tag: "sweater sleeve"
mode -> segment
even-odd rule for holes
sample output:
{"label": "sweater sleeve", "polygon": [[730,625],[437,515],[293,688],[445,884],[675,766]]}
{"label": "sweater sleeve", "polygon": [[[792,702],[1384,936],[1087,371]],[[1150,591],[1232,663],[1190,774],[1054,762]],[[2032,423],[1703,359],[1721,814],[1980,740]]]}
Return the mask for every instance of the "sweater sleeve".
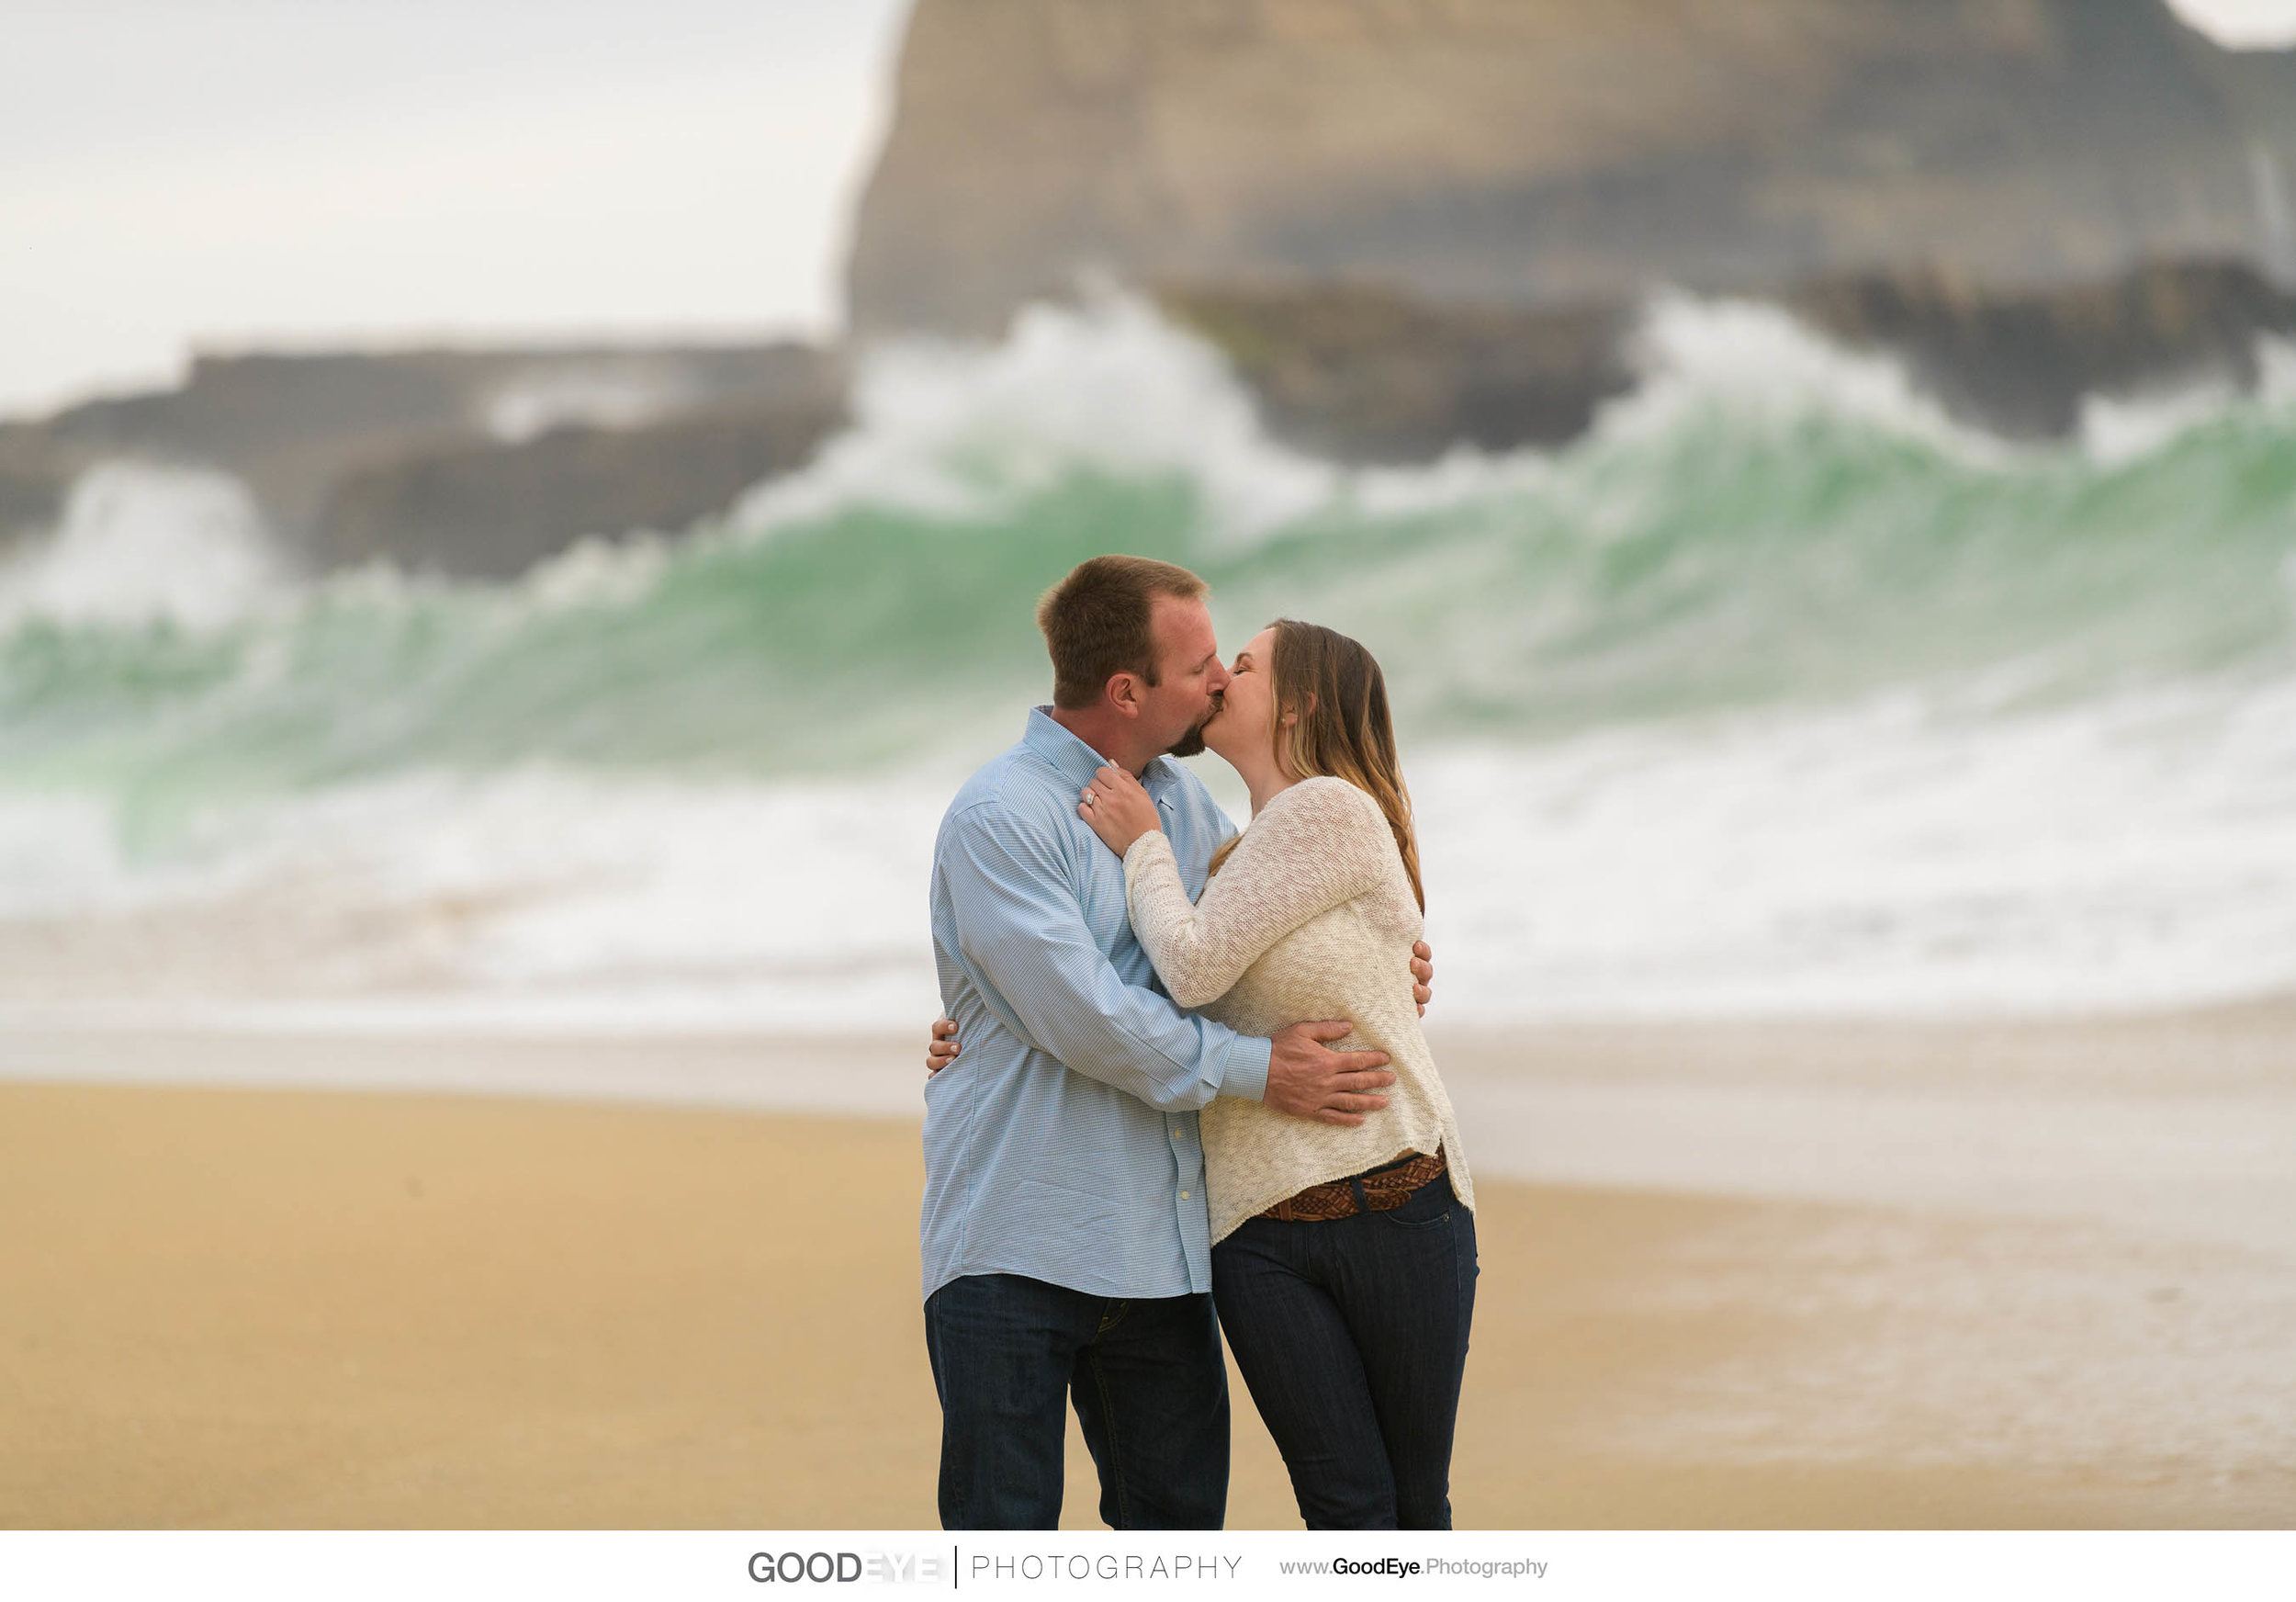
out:
{"label": "sweater sleeve", "polygon": [[1128,904],[1133,930],[1175,1001],[1183,1007],[1199,1007],[1223,995],[1265,952],[1308,919],[1377,886],[1395,852],[1393,838],[1375,801],[1344,779],[1314,778],[1297,784],[1268,803],[1194,904],[1189,903],[1169,842],[1161,832],[1148,832],[1134,842],[1125,857]]}

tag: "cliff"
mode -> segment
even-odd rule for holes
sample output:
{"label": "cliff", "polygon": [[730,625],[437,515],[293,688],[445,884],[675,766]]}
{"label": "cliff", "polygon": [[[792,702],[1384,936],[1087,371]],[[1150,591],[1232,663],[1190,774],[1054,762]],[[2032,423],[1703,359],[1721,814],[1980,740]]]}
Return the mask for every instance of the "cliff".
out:
{"label": "cliff", "polygon": [[1985,293],[2102,282],[2156,258],[2224,259],[2296,274],[2287,180],[2296,174],[2296,61],[2225,52],[2180,25],[2159,0],[917,0],[899,65],[895,122],[859,211],[849,287],[856,332],[994,333],[1013,308],[1097,269],[1134,284],[1256,288],[1371,282],[1424,304],[1565,306],[1616,301],[1656,280],[1712,291],[1771,292],[1816,277],[1934,271]]}

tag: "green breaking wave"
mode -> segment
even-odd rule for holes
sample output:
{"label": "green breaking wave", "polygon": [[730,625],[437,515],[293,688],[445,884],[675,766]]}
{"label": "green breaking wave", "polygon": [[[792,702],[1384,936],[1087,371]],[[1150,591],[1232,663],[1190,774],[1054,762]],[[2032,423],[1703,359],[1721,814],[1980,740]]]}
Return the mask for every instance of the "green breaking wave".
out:
{"label": "green breaking wave", "polygon": [[1346,483],[1311,513],[1249,541],[1221,533],[1206,488],[1179,471],[1133,475],[1078,463],[1047,479],[1026,474],[974,513],[933,515],[857,502],[761,533],[706,528],[592,598],[543,602],[529,587],[390,589],[343,581],[215,633],[22,622],[0,640],[0,784],[106,792],[152,828],[197,805],[425,767],[484,769],[539,760],[600,770],[749,774],[861,770],[998,733],[1047,677],[1030,613],[1041,589],[1086,555],[1119,548],[1185,562],[1209,578],[1228,646],[1276,615],[1306,616],[1361,636],[1385,661],[1411,736],[1536,740],[1590,727],[1693,714],[1834,703],[1897,686],[1984,685],[2013,705],[2069,701],[2186,676],[2281,672],[2296,659],[2296,425],[2260,406],[2234,407],[2135,461],[2104,466],[2075,451],[1990,455],[1824,414],[1762,423],[1713,403],[1642,434],[1601,434],[1552,457],[1469,471],[1472,488],[1382,512],[1376,483]]}

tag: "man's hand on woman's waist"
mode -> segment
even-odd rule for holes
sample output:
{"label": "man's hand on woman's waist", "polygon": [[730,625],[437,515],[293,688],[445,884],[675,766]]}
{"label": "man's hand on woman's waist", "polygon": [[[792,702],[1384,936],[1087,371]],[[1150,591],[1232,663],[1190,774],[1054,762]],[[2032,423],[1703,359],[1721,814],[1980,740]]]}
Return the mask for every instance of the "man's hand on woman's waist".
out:
{"label": "man's hand on woman's waist", "polygon": [[1355,1027],[1345,1020],[1299,1022],[1271,1038],[1272,1051],[1263,1104],[1287,1114],[1345,1127],[1360,1126],[1366,1114],[1384,1109],[1386,1097],[1373,1093],[1393,1083],[1395,1076],[1384,1069],[1390,1059],[1386,1053],[1375,1051],[1336,1052],[1325,1043],[1348,1035]]}

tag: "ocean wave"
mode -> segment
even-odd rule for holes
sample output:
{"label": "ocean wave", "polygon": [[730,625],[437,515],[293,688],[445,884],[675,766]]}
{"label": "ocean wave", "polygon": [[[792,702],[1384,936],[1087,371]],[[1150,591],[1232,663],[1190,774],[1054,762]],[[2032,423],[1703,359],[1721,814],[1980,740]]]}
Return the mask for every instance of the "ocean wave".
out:
{"label": "ocean wave", "polygon": [[[1356,633],[1385,662],[1446,893],[1436,897],[1460,1011],[1543,1008],[2081,1005],[2288,982],[2291,792],[2289,688],[2296,676],[2296,358],[2268,350],[2262,391],[2096,401],[2075,444],[2016,447],[1953,423],[1887,359],[1840,352],[1769,308],[1664,298],[1635,346],[1641,379],[1570,446],[1367,470],[1315,460],[1271,440],[1214,354],[1125,300],[1030,311],[1001,346],[892,348],[863,366],[850,428],[811,465],[686,535],[586,542],[508,584],[449,583],[374,568],[297,585],[234,486],[213,477],[107,468],[83,484],[61,529],[0,573],[0,928],[96,917],[183,929],[305,929],[280,968],[360,991],[435,984],[508,995],[700,995],[738,1012],[719,953],[748,966],[765,1013],[804,990],[883,997],[921,972],[909,928],[934,807],[915,797],[1008,741],[1046,673],[1029,613],[1040,590],[1083,556],[1118,548],[1187,562],[1213,582],[1215,619],[1231,641],[1280,614]],[[713,899],[799,917],[824,971],[715,918]],[[873,818],[896,846],[839,846],[840,819]],[[771,864],[786,851],[835,870],[800,884]]]}
{"label": "ocean wave", "polygon": [[[2097,402],[2088,448],[2013,448],[1953,423],[1887,359],[1838,351],[1769,307],[1660,299],[1635,346],[1644,378],[1564,450],[1451,457],[1420,468],[1343,469],[1272,443],[1213,354],[1128,300],[1030,311],[998,347],[897,346],[863,366],[853,424],[811,465],[681,537],[587,541],[508,585],[440,584],[369,570],[289,592],[223,485],[113,468],[92,476],[47,555],[15,578],[0,638],[0,764],[49,760],[77,739],[115,764],[169,750],[183,727],[223,752],[259,736],[280,783],[435,760],[831,765],[893,754],[937,720],[892,714],[882,737],[820,741],[800,726],[831,707],[848,736],[872,725],[888,674],[940,675],[952,704],[1041,677],[1024,604],[1064,568],[1091,550],[1124,547],[1189,562],[1213,581],[1229,626],[1307,610],[1356,631],[1392,659],[1413,714],[1433,729],[1536,731],[1695,709],[1820,698],[2024,663],[2039,693],[2079,694],[2287,655],[2296,438],[2279,383],[2254,402]],[[276,738],[284,718],[317,739],[299,764]]]}

